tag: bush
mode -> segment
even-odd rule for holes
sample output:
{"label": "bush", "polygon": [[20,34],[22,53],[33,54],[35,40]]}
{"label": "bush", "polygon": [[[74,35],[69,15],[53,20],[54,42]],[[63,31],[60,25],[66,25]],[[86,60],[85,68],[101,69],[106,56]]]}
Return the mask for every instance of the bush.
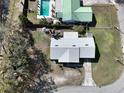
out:
{"label": "bush", "polygon": [[19,18],[22,24],[26,24],[28,21],[27,17],[22,14],[18,16],[20,17]]}
{"label": "bush", "polygon": [[85,26],[79,25],[80,26],[75,25],[75,27],[74,25],[72,29],[78,32],[79,34],[84,35],[85,35],[86,31],[84,27]]}
{"label": "bush", "polygon": [[41,19],[39,23],[39,24],[44,25],[48,25],[48,23],[46,19]]}

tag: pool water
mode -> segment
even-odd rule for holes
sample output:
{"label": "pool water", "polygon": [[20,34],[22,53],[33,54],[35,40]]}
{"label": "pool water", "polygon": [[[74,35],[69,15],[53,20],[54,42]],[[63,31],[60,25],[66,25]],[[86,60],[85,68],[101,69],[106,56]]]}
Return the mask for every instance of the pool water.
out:
{"label": "pool water", "polygon": [[50,0],[41,0],[40,15],[46,16],[49,16],[49,6]]}

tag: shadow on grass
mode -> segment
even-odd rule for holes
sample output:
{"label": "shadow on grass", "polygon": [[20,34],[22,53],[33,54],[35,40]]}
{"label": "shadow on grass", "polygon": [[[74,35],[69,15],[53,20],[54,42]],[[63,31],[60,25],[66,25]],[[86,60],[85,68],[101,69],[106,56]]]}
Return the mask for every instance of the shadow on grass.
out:
{"label": "shadow on grass", "polygon": [[29,4],[28,0],[24,0],[23,13],[23,15],[27,17],[28,8]]}
{"label": "shadow on grass", "polygon": [[82,68],[83,67],[83,63],[64,63],[63,65],[64,67],[75,68]]}
{"label": "shadow on grass", "polygon": [[94,63],[98,63],[100,56],[100,54],[98,46],[96,42],[95,38],[94,36],[95,46],[96,46],[95,51],[95,58],[90,60],[92,61],[90,62]]}
{"label": "shadow on grass", "polygon": [[53,79],[50,77],[49,78],[44,75],[49,73],[47,72],[50,72],[51,68],[50,69],[50,65],[48,65],[47,60],[46,54],[45,56],[42,52],[42,51],[35,49],[34,56],[33,60],[32,58],[31,60],[29,68],[29,70],[31,74],[30,78],[31,76],[33,79],[32,83],[30,84],[32,85],[27,88],[27,92],[25,93],[54,93],[51,91],[55,90],[53,91],[57,91],[57,87]]}
{"label": "shadow on grass", "polygon": [[50,60],[52,61],[59,65],[63,65],[64,67],[75,68],[79,68],[83,67],[83,63],[66,63],[68,62],[59,63],[58,60]]}
{"label": "shadow on grass", "polygon": [[[55,90],[56,92],[57,91],[56,88],[55,84],[53,80],[54,79],[49,78],[51,79],[42,78],[44,79],[39,79],[39,82],[35,84],[35,85],[30,88],[29,88],[27,93],[54,93]],[[54,89],[54,90],[53,92],[52,90]]]}
{"label": "shadow on grass", "polygon": [[95,27],[97,23],[97,21],[94,13],[92,19],[92,22],[89,23],[88,26],[91,27]]}
{"label": "shadow on grass", "polygon": [[24,31],[26,32],[22,35],[25,37],[28,36],[29,40],[30,39],[28,43],[32,46],[34,46],[34,40],[32,34],[30,33],[28,29],[23,28],[23,32]]}

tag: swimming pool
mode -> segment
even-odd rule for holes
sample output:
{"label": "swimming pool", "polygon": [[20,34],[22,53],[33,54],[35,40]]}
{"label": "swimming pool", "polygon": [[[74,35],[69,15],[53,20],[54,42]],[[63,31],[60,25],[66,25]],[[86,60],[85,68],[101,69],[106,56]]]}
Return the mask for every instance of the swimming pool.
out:
{"label": "swimming pool", "polygon": [[39,0],[41,1],[40,10],[40,15],[43,16],[49,16],[49,8],[50,0]]}

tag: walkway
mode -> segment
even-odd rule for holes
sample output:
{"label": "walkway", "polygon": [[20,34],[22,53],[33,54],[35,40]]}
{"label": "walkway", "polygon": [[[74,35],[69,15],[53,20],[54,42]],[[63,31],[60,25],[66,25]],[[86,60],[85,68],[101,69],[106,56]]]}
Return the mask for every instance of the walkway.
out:
{"label": "walkway", "polygon": [[83,64],[85,72],[85,73],[84,77],[85,75],[84,82],[82,84],[82,86],[96,86],[96,85],[92,77],[92,69],[91,62],[87,61],[89,62],[86,62]]}

